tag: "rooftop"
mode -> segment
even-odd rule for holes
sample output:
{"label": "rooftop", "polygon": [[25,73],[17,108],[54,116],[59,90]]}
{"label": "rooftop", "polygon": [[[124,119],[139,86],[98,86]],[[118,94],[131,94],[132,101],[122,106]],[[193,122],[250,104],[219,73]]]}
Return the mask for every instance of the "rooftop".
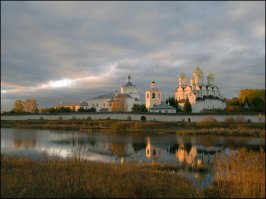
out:
{"label": "rooftop", "polygon": [[175,108],[167,104],[166,104],[163,103],[159,105],[155,105],[149,109],[172,109],[177,110]]}

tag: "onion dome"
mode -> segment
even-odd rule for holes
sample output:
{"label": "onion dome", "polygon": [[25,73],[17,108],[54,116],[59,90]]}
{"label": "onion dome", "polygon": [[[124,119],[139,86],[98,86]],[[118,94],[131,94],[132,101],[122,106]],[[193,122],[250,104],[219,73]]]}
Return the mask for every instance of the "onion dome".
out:
{"label": "onion dome", "polygon": [[203,75],[203,71],[200,69],[199,64],[196,69],[195,69],[193,73],[197,74],[198,75]]}
{"label": "onion dome", "polygon": [[186,78],[185,74],[182,72],[180,76],[178,77],[182,79]]}
{"label": "onion dome", "polygon": [[211,73],[209,73],[207,77],[212,78],[214,78],[214,75]]}

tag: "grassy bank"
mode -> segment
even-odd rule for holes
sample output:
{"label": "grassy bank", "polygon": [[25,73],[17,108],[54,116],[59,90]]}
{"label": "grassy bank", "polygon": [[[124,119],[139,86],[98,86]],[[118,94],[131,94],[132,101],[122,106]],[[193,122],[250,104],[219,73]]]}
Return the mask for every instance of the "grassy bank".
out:
{"label": "grassy bank", "polygon": [[102,198],[166,198],[189,198],[218,198],[234,198],[238,197],[245,198],[265,198],[265,155],[264,151],[258,152],[251,152],[244,150],[240,150],[232,156],[218,157],[216,160],[216,173],[214,183],[205,189],[200,189],[192,186],[188,179],[170,171],[176,165],[159,163],[151,164],[125,163],[121,165],[88,162],[80,159],[80,155],[75,155],[66,160],[55,159],[51,160],[44,157],[41,161],[37,162],[24,158],[16,158],[9,156],[1,155],[1,197],[8,197],[15,198],[19,197],[28,198],[56,198],[54,197],[67,198],[93,197]]}
{"label": "grassy bank", "polygon": [[18,159],[10,157],[1,157],[1,197],[5,197],[18,198],[16,197],[31,198],[35,197],[50,198],[58,197],[63,198],[76,198],[84,197],[88,198],[92,197],[101,198],[114,198],[118,197],[123,198],[139,198],[186,197],[199,197],[201,193],[191,185],[189,181],[183,177],[161,170],[162,164],[158,165],[148,165],[132,164],[116,165],[100,163],[95,163],[83,161],[76,159],[70,159],[66,161],[59,160],[35,162],[28,159],[22,158]]}
{"label": "grassy bank", "polygon": [[232,122],[233,121],[225,122],[216,122],[211,120],[207,120],[199,122],[176,122],[140,121],[129,121],[107,120],[23,120],[25,121],[20,120],[16,121],[12,120],[1,120],[1,127],[14,128],[24,128],[47,129],[70,130],[78,130],[88,132],[95,130],[98,130],[112,132],[125,132],[148,133],[174,133],[184,135],[198,134],[203,135],[242,136],[265,137],[265,123],[254,123]]}
{"label": "grassy bank", "polygon": [[241,149],[236,153],[230,156],[223,157],[219,154],[216,160],[216,171],[215,180],[212,186],[208,187],[205,191],[209,197],[214,197],[218,196],[222,198],[265,198],[265,151],[258,152],[246,151],[245,149]]}

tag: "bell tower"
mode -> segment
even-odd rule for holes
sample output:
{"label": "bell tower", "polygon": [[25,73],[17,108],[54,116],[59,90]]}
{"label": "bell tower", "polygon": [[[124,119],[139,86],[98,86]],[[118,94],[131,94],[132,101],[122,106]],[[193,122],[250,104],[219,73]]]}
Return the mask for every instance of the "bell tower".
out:
{"label": "bell tower", "polygon": [[162,92],[158,89],[155,87],[155,83],[154,79],[151,83],[151,88],[146,90],[145,95],[145,101],[146,107],[147,109],[153,107],[154,105],[158,105],[161,104]]}

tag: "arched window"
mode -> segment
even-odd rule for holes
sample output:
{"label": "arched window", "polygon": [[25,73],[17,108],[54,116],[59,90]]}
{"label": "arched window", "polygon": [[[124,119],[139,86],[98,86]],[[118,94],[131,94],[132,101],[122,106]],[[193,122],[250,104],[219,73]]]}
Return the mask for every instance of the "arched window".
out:
{"label": "arched window", "polygon": [[155,98],[155,93],[152,93],[152,98]]}
{"label": "arched window", "polygon": [[147,93],[147,99],[149,99],[149,93]]}
{"label": "arched window", "polygon": [[146,121],[146,117],[144,116],[142,116],[141,119],[141,121]]}

